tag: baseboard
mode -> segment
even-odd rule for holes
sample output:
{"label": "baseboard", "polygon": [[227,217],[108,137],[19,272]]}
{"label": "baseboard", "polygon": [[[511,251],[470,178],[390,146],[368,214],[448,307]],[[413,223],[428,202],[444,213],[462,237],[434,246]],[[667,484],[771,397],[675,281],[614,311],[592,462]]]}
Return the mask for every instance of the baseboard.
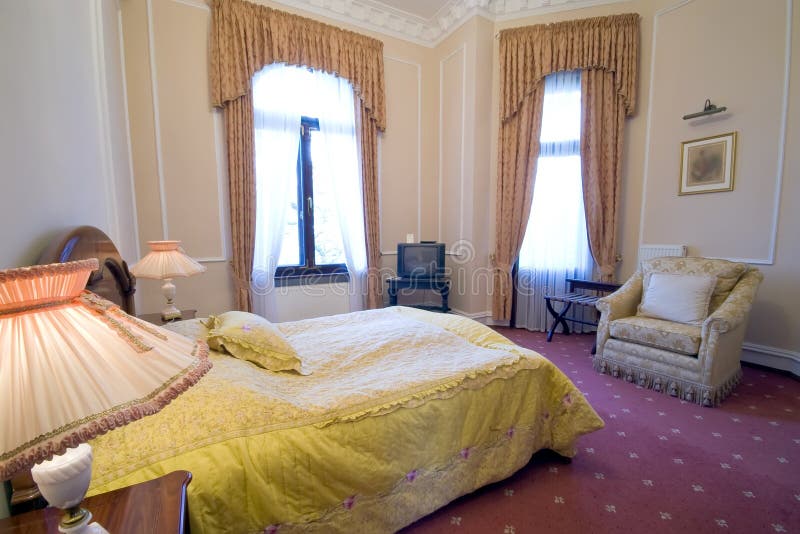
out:
{"label": "baseboard", "polygon": [[795,376],[800,377],[800,353],[780,348],[745,342],[743,346],[741,361],[763,366],[779,370],[791,372]]}

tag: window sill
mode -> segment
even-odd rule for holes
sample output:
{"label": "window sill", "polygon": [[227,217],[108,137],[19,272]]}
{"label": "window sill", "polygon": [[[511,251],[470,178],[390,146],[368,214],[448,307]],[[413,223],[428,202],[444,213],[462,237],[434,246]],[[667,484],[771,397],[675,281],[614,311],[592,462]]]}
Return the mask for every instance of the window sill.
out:
{"label": "window sill", "polygon": [[296,275],[274,276],[275,287],[285,287],[304,286],[328,284],[343,283],[349,283],[349,274],[345,272],[343,273],[330,273],[326,274],[320,273],[313,273]]}

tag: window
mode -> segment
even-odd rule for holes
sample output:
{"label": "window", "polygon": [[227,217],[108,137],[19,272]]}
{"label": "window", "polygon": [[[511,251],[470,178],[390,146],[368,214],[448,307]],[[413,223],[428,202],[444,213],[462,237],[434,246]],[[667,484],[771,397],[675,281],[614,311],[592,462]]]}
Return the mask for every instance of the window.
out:
{"label": "window", "polygon": [[345,255],[335,202],[335,196],[331,181],[320,171],[315,181],[315,164],[324,161],[324,157],[320,154],[319,122],[317,118],[301,117],[300,134],[297,162],[296,196],[288,196],[289,204],[286,208],[288,213],[275,277],[284,277],[323,274],[346,273]]}
{"label": "window", "polygon": [[353,90],[349,82],[333,75],[301,67],[274,64],[266,67],[253,77],[253,92],[256,174],[256,217],[253,277],[253,293],[267,300],[260,304],[254,299],[254,306],[267,311],[261,314],[269,317],[273,304],[268,295],[278,279],[282,284],[299,277],[303,283],[318,281],[327,282],[360,279],[366,276],[366,252],[360,166],[356,137]]}
{"label": "window", "polygon": [[593,265],[588,243],[582,188],[580,146],[581,116],[581,71],[557,72],[546,77],[538,162],[530,215],[519,257],[517,280],[516,324],[532,330],[546,330],[548,317],[543,297],[547,293],[564,293],[566,289],[566,278],[590,279]]}
{"label": "window", "polygon": [[580,145],[581,105],[580,71],[558,73],[548,76],[545,81],[545,92],[540,139],[540,149],[530,217],[521,249],[519,264],[520,269],[574,269],[585,264],[588,253],[588,244],[582,191]]}

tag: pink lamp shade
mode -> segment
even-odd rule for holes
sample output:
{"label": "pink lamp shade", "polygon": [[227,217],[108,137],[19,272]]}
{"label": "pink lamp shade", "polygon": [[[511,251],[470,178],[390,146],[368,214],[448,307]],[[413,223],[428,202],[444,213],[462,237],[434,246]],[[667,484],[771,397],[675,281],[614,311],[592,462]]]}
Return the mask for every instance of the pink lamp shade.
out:
{"label": "pink lamp shade", "polygon": [[187,255],[180,246],[180,241],[147,241],[151,251],[131,268],[131,272],[137,277],[157,279],[167,279],[190,276],[207,271],[205,267]]}
{"label": "pink lamp shade", "polygon": [[131,272],[137,277],[150,278],[164,280],[161,288],[166,301],[166,306],[161,313],[162,320],[169,321],[181,319],[181,312],[174,303],[176,288],[171,279],[175,277],[186,277],[206,271],[206,267],[198,263],[187,255],[180,246],[180,241],[148,241],[151,251],[131,268]]}
{"label": "pink lamp shade", "polygon": [[84,290],[88,277],[98,266],[97,259],[0,271],[0,480],[5,480],[43,460],[50,458],[112,429],[157,412],[200,379],[211,368],[207,346],[129,316],[116,305]]}

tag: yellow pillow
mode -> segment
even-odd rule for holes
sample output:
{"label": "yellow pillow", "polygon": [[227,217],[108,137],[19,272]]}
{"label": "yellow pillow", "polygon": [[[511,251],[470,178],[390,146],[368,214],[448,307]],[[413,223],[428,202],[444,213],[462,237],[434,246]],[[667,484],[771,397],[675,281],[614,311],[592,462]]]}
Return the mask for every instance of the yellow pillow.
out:
{"label": "yellow pillow", "polygon": [[279,371],[294,370],[301,374],[308,374],[302,370],[302,363],[297,353],[290,343],[276,327],[266,319],[254,314],[238,311],[230,311],[217,316],[210,316],[204,324],[209,329],[207,342],[213,350],[223,350],[237,358],[249,361],[271,371]]}

